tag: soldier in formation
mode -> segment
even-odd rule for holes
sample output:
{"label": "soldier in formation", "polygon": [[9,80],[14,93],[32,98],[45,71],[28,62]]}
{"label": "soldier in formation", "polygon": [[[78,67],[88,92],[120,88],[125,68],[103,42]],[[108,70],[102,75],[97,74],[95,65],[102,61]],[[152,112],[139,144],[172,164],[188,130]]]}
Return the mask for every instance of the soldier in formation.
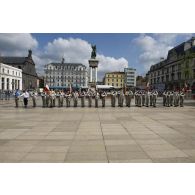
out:
{"label": "soldier in formation", "polygon": [[[111,102],[111,106],[114,107],[116,106],[116,100],[118,96],[118,103],[119,107],[123,107],[125,102],[126,107],[131,107],[132,98],[136,97],[135,98],[135,106],[141,107],[145,106],[146,107],[157,107],[158,90],[153,90],[148,89],[146,90],[138,90],[134,93],[130,90],[123,93],[123,89],[118,92],[114,90],[110,93]],[[71,92],[69,91],[65,93],[62,91],[46,90],[41,93],[42,103],[42,108],[48,107],[52,108],[55,107],[57,101],[58,107],[63,107],[63,102],[65,98],[66,102],[66,107],[70,107],[71,103],[71,99],[73,99],[73,103],[74,107],[78,107],[78,101],[79,95],[78,91]],[[185,95],[184,90],[176,90],[172,91],[168,90],[165,90],[162,95],[163,97],[163,106],[168,107],[174,106],[175,107],[179,107],[177,106],[183,107],[184,103],[184,99]],[[106,107],[106,99],[107,95],[106,91],[102,91],[99,95],[99,92],[97,91],[88,90],[87,92],[84,91],[80,93],[81,103],[81,107],[85,107],[85,99],[87,96],[88,102],[88,106],[92,108],[93,96],[95,100],[95,108],[99,107],[98,103],[100,97],[102,102],[102,107]],[[28,100],[27,94],[26,92],[21,96],[19,90],[16,90],[15,95],[15,104],[17,108],[19,105],[19,101],[20,97],[25,97],[27,101],[25,100],[24,102],[27,108]],[[29,95],[32,99],[33,108],[37,106],[37,102],[38,94],[35,90]]]}
{"label": "soldier in formation", "polygon": [[73,93],[73,97],[74,107],[77,107],[78,103],[78,99],[79,95],[77,91],[76,91],[74,92]]}
{"label": "soldier in formation", "polygon": [[99,93],[100,92],[96,91],[95,96],[95,107],[98,108],[98,103],[99,97]]}
{"label": "soldier in formation", "polygon": [[81,107],[85,107],[85,97],[86,95],[84,91],[80,93],[82,94],[80,95],[81,97]]}
{"label": "soldier in formation", "polygon": [[92,101],[93,95],[92,91],[89,90],[87,93],[88,101],[88,107],[91,107],[92,105]]}
{"label": "soldier in formation", "polygon": [[101,94],[102,103],[102,107],[105,107],[105,103],[106,97],[107,95],[105,91],[104,90]]}
{"label": "soldier in formation", "polygon": [[36,107],[37,103],[36,105],[37,98],[37,94],[38,95],[36,91],[34,90],[31,94],[33,105],[33,107]]}
{"label": "soldier in formation", "polygon": [[116,101],[117,92],[116,91],[112,91],[111,94],[111,106],[114,107],[115,107]]}
{"label": "soldier in formation", "polygon": [[178,91],[180,90],[176,90],[172,91],[168,90],[166,91],[164,91],[163,94],[163,106],[169,107],[173,106],[175,107],[179,107],[177,106],[183,107],[184,97],[185,95],[184,90]]}

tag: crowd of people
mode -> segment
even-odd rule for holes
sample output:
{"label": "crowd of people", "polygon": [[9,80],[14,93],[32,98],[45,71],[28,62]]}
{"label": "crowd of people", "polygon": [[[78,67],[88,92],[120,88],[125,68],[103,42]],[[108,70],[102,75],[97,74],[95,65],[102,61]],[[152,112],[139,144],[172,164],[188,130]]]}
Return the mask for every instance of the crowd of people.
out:
{"label": "crowd of people", "polygon": [[[50,107],[48,108],[59,107],[64,107],[62,106],[70,107],[72,101],[74,107],[78,107],[79,98],[81,107],[86,107],[84,106],[92,107],[93,99],[95,102],[95,106],[96,108],[100,106],[101,103],[101,107],[105,107],[106,97],[109,96],[110,102],[111,107],[116,107],[118,102],[118,107],[126,106],[127,107],[131,107],[132,99],[136,100],[135,101],[135,106],[140,107],[144,106],[149,107],[156,107],[157,99],[159,94],[157,90],[138,90],[133,93],[133,91],[129,90],[124,93],[123,90],[118,91],[112,90],[109,94],[105,91],[94,91],[89,89],[86,91],[68,91],[64,92],[63,90],[50,90],[44,91],[40,94],[42,101],[42,108]],[[174,91],[164,91],[162,95],[163,95],[163,106],[169,107],[172,106],[178,107],[177,106],[183,107],[185,94],[183,90],[180,91],[176,90]],[[20,94],[19,90],[16,90],[15,95],[15,101],[16,107],[19,107],[19,101],[22,96],[23,98],[23,102],[25,109],[28,105],[29,98],[32,98],[33,107],[37,107],[37,101],[38,93],[35,91],[29,92],[26,90]],[[88,103],[86,104],[86,98]]]}
{"label": "crowd of people", "polygon": [[13,96],[14,92],[10,90],[0,90],[0,100],[11,100],[9,99]]}

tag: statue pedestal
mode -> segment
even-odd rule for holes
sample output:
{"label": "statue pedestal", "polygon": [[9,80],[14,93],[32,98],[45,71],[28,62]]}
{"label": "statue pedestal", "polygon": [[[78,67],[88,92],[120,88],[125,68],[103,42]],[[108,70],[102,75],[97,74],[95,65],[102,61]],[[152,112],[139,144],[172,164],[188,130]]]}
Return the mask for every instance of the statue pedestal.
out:
{"label": "statue pedestal", "polygon": [[95,59],[93,59],[93,58],[89,60],[89,84],[91,87],[96,85],[97,79],[97,70],[99,62],[99,60]]}
{"label": "statue pedestal", "polygon": [[96,59],[90,59],[89,62],[89,67],[96,68],[98,67],[99,61]]}

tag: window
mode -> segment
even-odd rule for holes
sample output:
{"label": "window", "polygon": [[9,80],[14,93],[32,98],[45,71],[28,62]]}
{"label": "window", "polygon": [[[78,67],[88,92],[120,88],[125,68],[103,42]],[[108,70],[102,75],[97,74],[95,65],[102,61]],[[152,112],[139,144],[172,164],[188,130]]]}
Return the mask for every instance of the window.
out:
{"label": "window", "polygon": [[1,83],[1,87],[3,91],[5,88],[5,82],[4,84],[5,80],[2,76]]}

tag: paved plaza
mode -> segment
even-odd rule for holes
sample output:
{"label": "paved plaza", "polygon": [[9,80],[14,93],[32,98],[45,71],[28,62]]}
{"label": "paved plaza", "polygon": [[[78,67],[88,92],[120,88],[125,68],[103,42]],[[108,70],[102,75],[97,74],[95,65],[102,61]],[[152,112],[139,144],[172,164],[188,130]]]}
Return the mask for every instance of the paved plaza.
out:
{"label": "paved plaza", "polygon": [[28,109],[21,107],[15,108],[12,100],[0,102],[0,162],[21,162],[26,163],[30,162],[73,163],[87,162],[100,163],[146,162],[195,162],[195,101],[186,101],[186,105],[182,108],[178,107],[167,108],[162,106],[162,100],[160,99],[157,104],[157,108],[152,107],[148,108],[144,107],[140,108],[133,106],[130,108],[125,107],[121,108],[118,107],[114,108],[110,107],[110,101],[107,100],[106,107],[92,108],[85,107],[71,108],[42,108],[39,100],[37,108],[32,108],[32,103],[31,101]]}

